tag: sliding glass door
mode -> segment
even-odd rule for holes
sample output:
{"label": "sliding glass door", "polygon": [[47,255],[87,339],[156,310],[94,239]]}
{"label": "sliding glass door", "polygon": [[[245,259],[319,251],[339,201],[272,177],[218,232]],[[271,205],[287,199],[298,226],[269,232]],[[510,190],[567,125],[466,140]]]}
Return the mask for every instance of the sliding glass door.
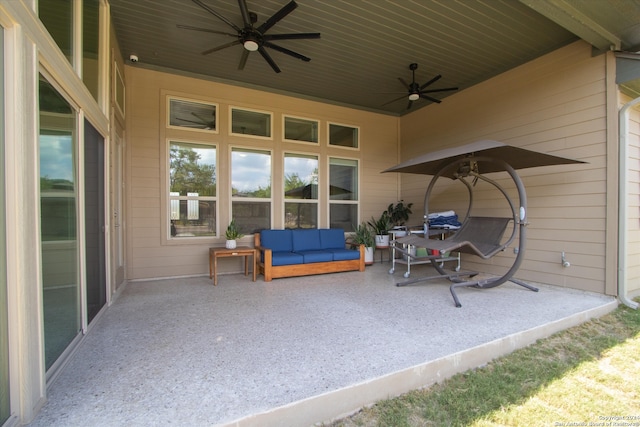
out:
{"label": "sliding glass door", "polygon": [[85,230],[86,300],[88,323],[92,321],[100,310],[106,303],[106,276],[105,253],[105,223],[104,160],[104,137],[85,119],[84,134],[84,186]]}
{"label": "sliding glass door", "polygon": [[9,375],[8,319],[7,285],[6,266],[6,241],[5,226],[6,222],[5,211],[5,194],[4,190],[5,186],[4,127],[4,80],[3,76],[4,64],[4,35],[2,27],[0,27],[0,426],[8,419],[10,414]]}
{"label": "sliding glass door", "polygon": [[39,100],[40,136],[39,141],[40,161],[41,244],[43,292],[45,355],[46,370],[50,368],[81,331],[80,288],[77,225],[78,221],[77,142],[76,112],[60,93],[41,75],[39,85]]}

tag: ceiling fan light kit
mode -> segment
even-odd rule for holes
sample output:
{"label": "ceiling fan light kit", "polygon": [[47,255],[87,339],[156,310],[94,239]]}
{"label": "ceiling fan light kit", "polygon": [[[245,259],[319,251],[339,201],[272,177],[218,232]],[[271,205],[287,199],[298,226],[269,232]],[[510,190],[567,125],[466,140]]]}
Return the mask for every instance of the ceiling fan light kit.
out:
{"label": "ceiling fan light kit", "polygon": [[257,14],[249,11],[245,0],[238,0],[240,11],[243,21],[242,28],[216,11],[200,0],[191,0],[196,4],[232,28],[237,34],[228,32],[177,24],[178,28],[218,34],[237,38],[234,41],[203,51],[202,55],[207,55],[225,48],[241,44],[244,49],[238,68],[240,70],[244,69],[249,53],[257,51],[276,73],[282,72],[265,48],[269,48],[309,63],[310,58],[273,43],[272,41],[302,39],[320,39],[320,33],[265,34],[268,30],[299,6],[292,0],[288,3],[259,26],[253,26],[257,21]]}

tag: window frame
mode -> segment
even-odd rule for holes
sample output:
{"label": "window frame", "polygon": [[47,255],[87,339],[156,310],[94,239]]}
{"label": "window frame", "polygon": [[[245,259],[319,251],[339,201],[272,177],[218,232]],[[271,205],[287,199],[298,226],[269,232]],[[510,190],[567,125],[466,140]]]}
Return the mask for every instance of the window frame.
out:
{"label": "window frame", "polygon": [[[282,177],[283,181],[282,190],[282,209],[283,215],[282,219],[284,228],[286,228],[286,204],[289,203],[312,204],[316,204],[316,228],[320,228],[320,212],[321,208],[320,201],[322,197],[323,189],[321,182],[322,175],[321,170],[321,155],[317,153],[299,152],[288,150],[283,150],[282,155],[282,171],[283,173]],[[300,157],[315,158],[317,165],[318,175],[316,179],[317,191],[317,198],[313,199],[295,198],[286,198],[284,185],[286,181],[286,173],[285,162],[287,155],[295,157]]]}
{"label": "window frame", "polygon": [[[274,133],[274,121],[273,112],[255,109],[247,108],[231,105],[229,105],[229,130],[228,134],[231,136],[240,136],[240,137],[257,139],[266,140],[272,141]],[[269,127],[268,129],[269,135],[262,135],[239,133],[234,132],[233,123],[233,116],[234,110],[242,112],[246,112],[250,113],[261,114],[269,118]]]}
{"label": "window frame", "polygon": [[[219,112],[220,108],[218,103],[167,94],[166,97],[166,127],[170,129],[175,129],[183,131],[196,132],[207,134],[219,134]],[[172,109],[171,111],[172,100],[188,104],[213,107],[214,109],[214,117],[215,129],[210,129],[193,127],[176,125],[171,123],[171,119]]]}
{"label": "window frame", "polygon": [[[327,128],[326,126],[327,136],[327,146],[333,148],[350,150],[355,151],[359,151],[361,146],[360,142],[361,136],[360,127],[348,124],[341,123],[335,122],[327,122]],[[334,144],[331,143],[331,126],[339,126],[345,128],[350,128],[355,130],[357,134],[356,143],[357,145],[354,147],[350,146],[346,146]]]}
{"label": "window frame", "polygon": [[[274,152],[271,148],[264,148],[252,146],[236,145],[230,145],[228,152],[228,192],[229,196],[228,213],[228,220],[236,219],[233,214],[234,202],[269,203],[269,224],[268,228],[273,228],[274,220]],[[268,153],[270,160],[269,176],[270,180],[270,198],[233,196],[233,155],[234,151],[259,152]],[[245,235],[253,232],[242,231]],[[242,228],[242,222],[237,225]]]}
{"label": "window frame", "polygon": [[[205,239],[214,239],[220,237],[219,192],[219,173],[218,175],[220,161],[218,144],[200,141],[177,138],[166,138],[166,157],[165,162],[166,173],[165,190],[163,193],[165,201],[164,205],[165,219],[162,223],[165,230],[163,234],[165,242],[170,243],[182,243],[188,241],[201,241]],[[216,192],[215,196],[197,196],[197,199],[189,195],[171,196],[171,148],[172,144],[196,145],[215,150],[215,164]],[[215,219],[214,235],[190,236],[173,236],[171,232],[172,210],[172,200],[186,200],[187,202],[195,200],[212,201],[216,204],[213,214]]]}
{"label": "window frame", "polygon": [[[354,157],[348,157],[332,155],[327,155],[326,157],[327,167],[326,165],[327,171],[327,222],[329,227],[331,227],[332,218],[331,217],[331,205],[356,205],[356,214],[355,221],[350,227],[354,227],[358,225],[360,220],[360,203],[361,199],[360,195],[361,191],[361,159]],[[355,161],[357,169],[356,173],[357,183],[356,198],[353,200],[332,200],[330,195],[331,179],[331,172],[332,160],[338,160]],[[355,230],[344,229],[345,232],[350,232]]]}
{"label": "window frame", "polygon": [[[321,140],[320,121],[315,119],[286,114],[282,114],[282,141],[288,142],[306,144],[314,146],[319,146]],[[297,139],[290,139],[286,138],[287,130],[286,123],[287,125],[287,119],[292,119],[304,121],[307,121],[311,123],[315,123],[316,129],[316,141],[303,140]]]}

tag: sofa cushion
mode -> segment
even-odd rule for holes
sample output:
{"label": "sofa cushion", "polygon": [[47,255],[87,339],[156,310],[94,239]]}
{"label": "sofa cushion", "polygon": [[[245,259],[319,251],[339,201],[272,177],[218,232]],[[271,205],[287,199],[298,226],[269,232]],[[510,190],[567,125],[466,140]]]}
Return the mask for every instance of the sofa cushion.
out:
{"label": "sofa cushion", "polygon": [[272,252],[272,266],[278,266],[287,265],[300,264],[304,263],[304,257],[300,254],[295,253],[291,252]]}
{"label": "sofa cushion", "polygon": [[319,230],[320,238],[321,249],[345,249],[345,238],[343,229],[331,228],[333,229],[323,229]]}
{"label": "sofa cushion", "polygon": [[360,255],[359,250],[341,249],[334,249],[330,250],[333,255],[333,261],[351,260],[355,260],[359,259]]}
{"label": "sofa cushion", "polygon": [[320,240],[320,235],[318,229],[297,229],[292,231],[292,241],[293,251],[297,252],[315,250],[321,249]]}
{"label": "sofa cushion", "polygon": [[284,229],[286,230],[262,230],[260,233],[260,245],[263,247],[268,248],[275,252],[288,252],[292,251],[292,230]]}
{"label": "sofa cushion", "polygon": [[304,260],[305,264],[309,263],[334,261],[333,255],[330,251],[322,250],[310,250],[308,251],[301,251],[295,253],[302,255]]}

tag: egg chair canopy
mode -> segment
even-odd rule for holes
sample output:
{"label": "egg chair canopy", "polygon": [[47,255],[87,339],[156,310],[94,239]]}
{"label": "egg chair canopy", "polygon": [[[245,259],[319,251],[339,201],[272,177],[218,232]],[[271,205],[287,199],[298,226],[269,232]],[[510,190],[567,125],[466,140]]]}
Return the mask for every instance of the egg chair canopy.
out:
{"label": "egg chair canopy", "polygon": [[[478,167],[482,174],[494,172],[499,172],[504,170],[500,165],[493,161],[482,161],[483,158],[502,160],[514,169],[522,169],[534,167],[568,164],[585,163],[580,161],[525,149],[508,145],[504,143],[492,140],[482,140],[456,147],[443,149],[418,156],[387,169],[381,172],[393,172],[434,175],[444,167],[460,159],[472,157],[478,158]],[[450,170],[442,175],[454,179],[456,170]]]}

